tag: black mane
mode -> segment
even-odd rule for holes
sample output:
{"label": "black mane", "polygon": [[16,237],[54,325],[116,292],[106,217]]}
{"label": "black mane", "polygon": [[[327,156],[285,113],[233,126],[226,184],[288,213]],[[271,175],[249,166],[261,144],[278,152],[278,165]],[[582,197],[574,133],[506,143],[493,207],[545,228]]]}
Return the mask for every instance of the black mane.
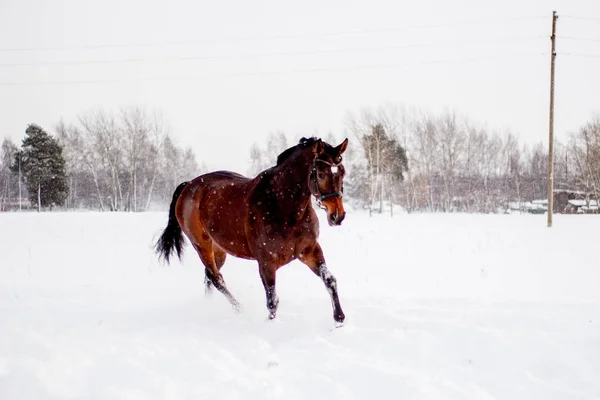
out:
{"label": "black mane", "polygon": [[[286,160],[298,149],[302,149],[312,145],[320,139],[314,137],[306,138],[302,137],[298,144],[289,148],[284,151],[278,156],[276,166],[281,165]],[[324,142],[322,143],[327,146],[329,146]]]}

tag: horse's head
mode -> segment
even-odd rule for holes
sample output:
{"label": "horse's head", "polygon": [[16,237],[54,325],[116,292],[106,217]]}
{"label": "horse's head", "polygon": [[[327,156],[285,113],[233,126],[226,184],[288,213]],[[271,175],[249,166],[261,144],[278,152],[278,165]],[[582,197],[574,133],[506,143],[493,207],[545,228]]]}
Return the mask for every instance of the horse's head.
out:
{"label": "horse's head", "polygon": [[345,169],[342,163],[342,154],[346,151],[349,139],[345,139],[342,143],[335,147],[323,142],[320,139],[315,142],[314,149],[315,156],[309,182],[309,188],[312,194],[316,199],[320,207],[326,210],[328,225],[340,225],[345,217],[345,212],[342,198],[343,190],[343,181],[345,174]]}

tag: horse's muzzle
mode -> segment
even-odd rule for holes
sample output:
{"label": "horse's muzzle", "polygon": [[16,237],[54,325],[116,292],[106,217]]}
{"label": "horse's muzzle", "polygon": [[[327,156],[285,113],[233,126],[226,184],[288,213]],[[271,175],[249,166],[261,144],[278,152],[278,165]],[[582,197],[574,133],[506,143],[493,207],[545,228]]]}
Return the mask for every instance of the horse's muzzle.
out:
{"label": "horse's muzzle", "polygon": [[334,212],[328,215],[328,222],[330,226],[340,226],[345,217],[346,213],[344,212],[343,212],[339,214]]}

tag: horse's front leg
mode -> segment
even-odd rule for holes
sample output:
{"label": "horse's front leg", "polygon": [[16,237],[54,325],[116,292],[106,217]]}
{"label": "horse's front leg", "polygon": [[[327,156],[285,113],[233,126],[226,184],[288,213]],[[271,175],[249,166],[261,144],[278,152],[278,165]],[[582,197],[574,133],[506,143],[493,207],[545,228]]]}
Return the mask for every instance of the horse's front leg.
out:
{"label": "horse's front leg", "polygon": [[305,264],[318,276],[322,279],[330,295],[333,309],[333,317],[336,322],[343,323],[345,319],[345,315],[342,309],[339,299],[336,279],[327,268],[321,247],[317,242],[314,247],[305,249],[299,256],[299,260]]}

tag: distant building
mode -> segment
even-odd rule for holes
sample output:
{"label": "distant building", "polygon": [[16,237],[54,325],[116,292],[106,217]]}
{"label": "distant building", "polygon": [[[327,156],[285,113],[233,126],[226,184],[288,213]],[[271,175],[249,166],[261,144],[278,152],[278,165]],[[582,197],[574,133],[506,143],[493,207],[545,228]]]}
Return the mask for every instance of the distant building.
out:
{"label": "distant building", "polygon": [[568,204],[564,207],[564,212],[570,214],[593,214],[600,213],[600,209],[597,201],[595,200],[573,199],[575,200],[568,200]]}
{"label": "distant building", "polygon": [[591,198],[593,194],[578,190],[564,189],[554,189],[554,205],[553,209],[554,213],[566,213],[568,204],[570,200],[583,200]]}
{"label": "distant building", "polygon": [[[597,200],[594,200],[592,193],[577,190],[563,189],[554,189],[554,196],[553,213],[578,214],[593,214],[600,213],[600,208]],[[547,212],[548,203],[547,199],[539,199],[530,201],[510,201],[507,205],[507,212],[511,212],[517,211],[525,213],[542,214]]]}

